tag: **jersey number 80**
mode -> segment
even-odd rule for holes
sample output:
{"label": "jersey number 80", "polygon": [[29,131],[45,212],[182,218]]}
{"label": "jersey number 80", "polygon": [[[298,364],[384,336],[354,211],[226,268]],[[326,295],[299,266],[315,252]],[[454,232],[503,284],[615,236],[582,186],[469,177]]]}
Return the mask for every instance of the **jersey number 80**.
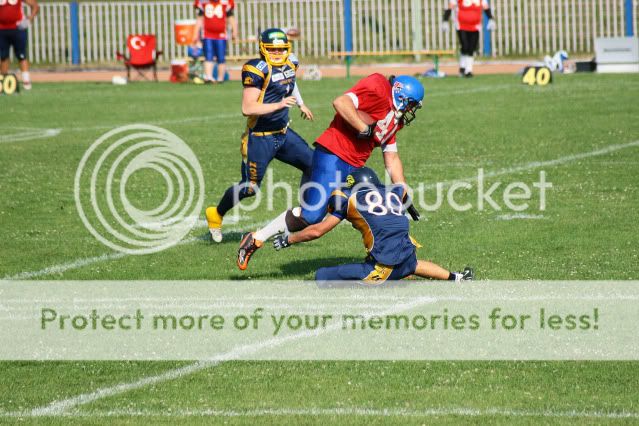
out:
{"label": "jersey number 80", "polygon": [[386,193],[385,200],[379,192],[370,191],[366,194],[365,201],[368,208],[367,212],[374,215],[381,216],[385,215],[389,213],[400,216],[402,215],[402,209],[403,205],[398,195],[392,192]]}

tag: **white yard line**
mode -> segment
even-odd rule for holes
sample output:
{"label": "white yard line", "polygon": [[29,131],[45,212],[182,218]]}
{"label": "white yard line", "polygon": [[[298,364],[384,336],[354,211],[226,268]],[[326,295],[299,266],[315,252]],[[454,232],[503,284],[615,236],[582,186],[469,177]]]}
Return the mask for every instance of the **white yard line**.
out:
{"label": "white yard line", "polygon": [[515,213],[508,214],[503,214],[495,217],[495,220],[500,220],[504,221],[517,220],[521,219],[528,220],[532,219],[533,220],[543,219],[545,218],[543,214],[535,214]]}
{"label": "white yard line", "polygon": [[0,135],[0,143],[7,143],[28,141],[37,139],[41,139],[55,137],[61,133],[62,129],[52,128],[43,129],[35,128],[25,128],[23,131],[16,133]]}
{"label": "white yard line", "polygon": [[353,407],[343,408],[285,408],[270,408],[239,410],[219,409],[188,409],[150,410],[120,409],[81,411],[77,410],[52,414],[41,414],[30,412],[0,412],[0,418],[24,418],[45,416],[55,416],[69,418],[140,417],[178,418],[183,417],[238,417],[309,416],[314,417],[321,416],[340,417],[344,416],[361,417],[402,417],[406,418],[450,416],[473,417],[522,417],[608,419],[639,419],[639,413],[622,411],[618,412],[572,410],[568,411],[550,410],[514,410],[494,407],[483,409],[460,407],[439,407],[419,409]]}
{"label": "white yard line", "polygon": [[[44,276],[63,273],[70,270],[76,269],[93,264],[124,258],[131,255],[121,252],[113,252],[98,256],[86,258],[77,259],[73,261],[47,267],[39,270],[31,271],[26,271],[10,276],[5,276],[0,280],[28,280]],[[248,224],[238,227],[233,227],[225,229],[225,233],[234,232],[246,229],[256,229],[266,224],[268,222],[260,222],[262,223]],[[179,242],[176,246],[188,244],[201,240],[199,237],[190,237]],[[196,226],[194,229],[200,228],[200,226]]]}
{"label": "white yard line", "polygon": [[113,129],[119,127],[140,123],[157,125],[176,124],[213,120],[235,118],[244,119],[239,111],[236,113],[229,113],[201,116],[197,116],[181,118],[160,120],[150,120],[140,119],[133,123],[118,123],[85,127],[76,127],[68,128],[68,130],[73,131],[107,130]]}
{"label": "white yard line", "polygon": [[[605,155],[629,148],[635,147],[639,147],[639,140],[627,143],[610,145],[600,149],[561,157],[552,160],[540,161],[535,161],[512,167],[505,168],[494,171],[484,171],[484,178],[513,174],[545,167],[552,167],[561,165],[588,158]],[[434,189],[439,185],[448,186],[456,182],[465,181],[472,181],[477,179],[477,175],[470,177],[462,178],[426,185],[425,188],[430,189]]]}
{"label": "white yard line", "polygon": [[58,136],[63,131],[73,131],[77,132],[99,130],[109,130],[127,125],[140,123],[157,125],[180,124],[212,120],[236,118],[242,118],[240,113],[227,113],[214,115],[189,117],[178,119],[154,120],[139,120],[135,123],[128,123],[124,124],[120,123],[85,127],[73,127],[64,129],[60,128],[23,128],[22,132],[4,135],[0,135],[0,143],[6,143],[21,142]]}
{"label": "white yard line", "polygon": [[[316,336],[337,330],[342,326],[337,323],[323,329],[305,331],[284,336],[275,337],[259,342],[238,346],[223,354],[217,355],[207,360],[201,361],[179,368],[170,370],[157,375],[144,377],[136,381],[101,388],[89,393],[82,394],[66,399],[52,402],[44,406],[33,408],[29,413],[30,417],[53,416],[63,414],[80,406],[105,398],[145,387],[149,385],[160,383],[181,378],[205,369],[216,366],[226,361],[237,360],[265,349],[273,348],[285,343],[303,338]],[[379,315],[390,314],[412,309],[435,300],[430,297],[420,297],[404,303],[395,305]]]}

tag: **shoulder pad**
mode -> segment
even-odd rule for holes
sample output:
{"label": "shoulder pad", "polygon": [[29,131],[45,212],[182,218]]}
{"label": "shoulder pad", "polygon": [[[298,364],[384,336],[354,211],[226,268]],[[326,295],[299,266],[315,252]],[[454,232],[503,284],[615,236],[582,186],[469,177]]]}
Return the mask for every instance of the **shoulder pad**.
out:
{"label": "shoulder pad", "polygon": [[288,58],[293,64],[297,65],[299,64],[299,60],[297,56],[293,53],[290,53],[289,57]]}
{"label": "shoulder pad", "polygon": [[267,72],[268,70],[268,64],[263,60],[259,59],[254,65],[256,68],[264,72]]}
{"label": "shoulder pad", "polygon": [[268,65],[266,62],[259,58],[254,58],[256,59],[250,59],[243,65],[252,65],[256,68],[261,71],[265,71],[268,69]]}

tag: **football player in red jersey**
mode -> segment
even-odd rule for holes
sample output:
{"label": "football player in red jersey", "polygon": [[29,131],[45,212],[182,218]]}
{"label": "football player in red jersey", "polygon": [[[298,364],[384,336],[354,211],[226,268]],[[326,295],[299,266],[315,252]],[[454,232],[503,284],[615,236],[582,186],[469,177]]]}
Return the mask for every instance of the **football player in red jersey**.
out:
{"label": "football player in red jersey", "polygon": [[[415,78],[406,75],[387,78],[380,74],[376,73],[362,79],[348,91],[333,101],[336,114],[328,129],[316,140],[310,180],[302,194],[302,206],[283,213],[265,227],[253,233],[248,233],[243,236],[238,252],[237,265],[242,270],[246,269],[251,256],[268,239],[281,232],[290,233],[300,231],[309,225],[321,222],[325,215],[329,197],[333,190],[338,189],[350,173],[364,165],[375,147],[381,148],[386,169],[394,184],[405,184],[403,166],[398,153],[395,135],[404,125],[409,125],[415,117],[416,110],[421,108],[424,91],[422,84]],[[365,123],[359,112],[364,112],[372,119],[372,123]],[[411,214],[416,221],[419,215],[411,205]]]}
{"label": "football player in red jersey", "polygon": [[196,45],[201,39],[205,61],[204,69],[206,81],[213,81],[213,59],[216,59],[218,66],[218,82],[223,82],[225,73],[225,56],[227,41],[227,20],[231,27],[231,36],[233,40],[237,38],[238,31],[237,26],[237,22],[234,15],[234,0],[195,0],[194,5],[198,14],[196,29],[197,38]]}
{"label": "football player in red jersey", "polygon": [[9,58],[11,46],[14,50],[14,55],[18,58],[23,86],[28,91],[31,87],[31,82],[29,74],[29,64],[27,58],[27,30],[30,24],[39,11],[39,6],[36,0],[24,0],[25,3],[30,6],[31,10],[30,14],[27,18],[23,15],[22,0],[0,0],[0,74],[7,74],[9,71]]}
{"label": "football player in red jersey", "polygon": [[450,0],[449,7],[445,10],[441,26],[442,32],[447,32],[449,28],[448,22],[453,10],[456,10],[456,28],[459,41],[461,47],[460,64],[459,70],[460,76],[468,77],[472,77],[474,54],[478,47],[479,33],[481,28],[482,10],[489,19],[487,26],[487,31],[492,31],[496,29],[496,24],[487,0]]}

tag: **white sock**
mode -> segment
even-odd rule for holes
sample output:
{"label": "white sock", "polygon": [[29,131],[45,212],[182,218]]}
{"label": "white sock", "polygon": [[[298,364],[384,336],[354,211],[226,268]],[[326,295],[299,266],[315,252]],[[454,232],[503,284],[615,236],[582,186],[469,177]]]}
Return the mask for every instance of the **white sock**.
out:
{"label": "white sock", "polygon": [[459,62],[459,67],[463,69],[465,69],[466,63],[466,56],[461,54]]}
{"label": "white sock", "polygon": [[474,57],[472,56],[468,56],[466,61],[465,72],[468,73],[472,73],[473,67]]}
{"label": "white sock", "polygon": [[22,72],[21,73],[21,77],[23,82],[30,82],[30,73],[28,71],[24,71]]}
{"label": "white sock", "polygon": [[287,230],[286,223],[286,216],[288,210],[282,213],[276,218],[264,227],[254,233],[254,238],[260,241],[265,241],[274,236]]}

